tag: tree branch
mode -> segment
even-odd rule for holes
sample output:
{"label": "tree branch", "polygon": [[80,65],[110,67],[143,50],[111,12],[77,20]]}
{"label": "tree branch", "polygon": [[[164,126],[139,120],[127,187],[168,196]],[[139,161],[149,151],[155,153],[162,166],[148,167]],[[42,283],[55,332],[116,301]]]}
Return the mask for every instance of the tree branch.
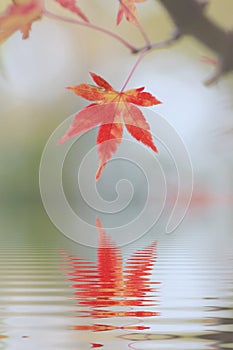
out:
{"label": "tree branch", "polygon": [[211,84],[218,80],[222,75],[233,70],[233,32],[225,30],[212,21],[205,13],[205,9],[207,1],[202,0],[160,0],[161,4],[165,7],[171,18],[175,24],[182,38],[183,35],[190,35],[212,50],[218,57],[219,63],[216,74],[208,80],[205,84]]}
{"label": "tree branch", "polygon": [[65,22],[77,25],[84,26],[89,28],[103,33],[113,38],[118,41],[131,51],[133,53],[137,53],[138,51],[131,43],[127,41],[122,37],[115,33],[110,30],[104,28],[100,26],[84,21],[62,16],[58,14],[53,13],[48,10],[44,9],[43,14],[47,17],[56,20]]}

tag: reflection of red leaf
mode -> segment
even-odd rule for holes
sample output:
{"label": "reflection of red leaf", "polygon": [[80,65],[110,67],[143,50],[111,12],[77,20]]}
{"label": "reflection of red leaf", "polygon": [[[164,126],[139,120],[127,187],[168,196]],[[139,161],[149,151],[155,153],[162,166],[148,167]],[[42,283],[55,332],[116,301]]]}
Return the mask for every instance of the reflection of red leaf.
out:
{"label": "reflection of red leaf", "polygon": [[[212,191],[212,190],[205,187],[200,184],[197,185],[197,186],[193,188],[193,190],[191,198],[190,207],[194,208],[195,209],[212,206],[223,204],[232,205],[233,201],[233,196],[228,193],[223,193],[215,191]],[[184,202],[185,204],[189,199],[189,194],[187,194],[185,188],[184,188],[182,192],[179,194],[180,198],[179,202],[182,206]],[[171,189],[167,192],[169,193],[169,197],[168,197],[171,204],[172,205],[176,200],[177,195],[175,190],[174,190],[172,186]]]}
{"label": "reflection of red leaf", "polygon": [[94,127],[100,125],[97,141],[99,160],[99,166],[96,175],[96,179],[99,179],[103,169],[108,161],[116,151],[122,139],[123,129],[123,121],[129,133],[137,140],[143,143],[157,153],[157,149],[154,144],[148,123],[139,108],[133,105],[145,106],[144,107],[155,105],[161,103],[160,101],[149,93],[143,91],[145,87],[119,92],[113,89],[109,83],[99,76],[91,72],[92,79],[98,86],[86,84],[82,84],[72,87],[67,88],[80,96],[91,101],[96,102],[83,109],[76,115],[69,129],[64,136],[60,139],[59,144],[74,136],[78,136],[82,133],[90,130]]}
{"label": "reflection of red leaf", "polygon": [[138,326],[134,325],[130,326],[116,326],[101,324],[94,324],[90,325],[82,325],[72,326],[71,328],[72,330],[87,331],[97,332],[110,331],[122,329],[120,330],[141,330],[150,329],[150,327],[148,326]]}
{"label": "reflection of red leaf", "polygon": [[145,249],[138,251],[131,257],[129,259],[126,266],[126,284],[127,296],[137,296],[138,300],[144,297],[147,292],[155,291],[155,289],[152,289],[150,285],[150,280],[151,270],[155,261],[156,261],[154,254],[156,247],[156,243],[152,243],[150,246]]}
{"label": "reflection of red leaf", "polygon": [[54,0],[57,2],[62,6],[67,9],[76,14],[85,21],[88,22],[88,20],[87,18],[81,10],[77,5],[75,0]]}
{"label": "reflection of red leaf", "polygon": [[148,329],[147,330],[151,328],[148,326],[142,326],[144,325],[138,326],[134,326],[134,325],[132,326],[126,326],[120,327],[120,329],[129,330],[144,330]]}
{"label": "reflection of red leaf", "polygon": [[[122,252],[105,232],[101,226],[100,222],[97,218],[96,223],[99,239],[99,245],[97,251],[97,262],[93,263],[80,258],[71,256],[66,252],[62,252],[65,258],[67,265],[67,272],[68,280],[72,283],[71,286],[74,290],[74,296],[77,301],[77,305],[91,307],[88,311],[81,309],[81,317],[107,318],[116,317],[144,317],[159,316],[158,312],[147,310],[144,307],[149,306],[155,306],[154,293],[156,290],[151,286],[159,282],[154,282],[150,280],[153,267],[156,260],[155,249],[156,251],[156,243],[154,242],[146,248],[135,252],[125,263],[123,263]],[[92,325],[90,326],[77,326],[75,329],[81,330],[82,327],[90,327],[95,331],[106,330],[110,330],[103,325]],[[117,310],[105,309],[105,307],[110,307],[115,306],[123,307],[123,310]],[[132,309],[132,307],[143,307],[142,309]],[[140,328],[131,328],[135,330]]]}
{"label": "reflection of red leaf", "polygon": [[[94,318],[103,318],[122,317],[146,317],[159,316],[159,312],[149,311],[114,311],[101,309],[97,308],[99,309],[93,309],[91,313],[91,316]],[[82,316],[85,317],[89,317],[87,316]],[[142,306],[144,305],[140,305],[138,306]]]}
{"label": "reflection of red leaf", "polygon": [[100,324],[94,324],[92,325],[82,325],[72,326],[71,329],[76,330],[87,331],[91,331],[96,332],[105,331],[116,330],[118,327],[108,325]]}
{"label": "reflection of red leaf", "polygon": [[93,343],[91,343],[91,348],[96,348],[103,347],[103,344]]}
{"label": "reflection of red leaf", "polygon": [[117,16],[117,25],[120,23],[123,17],[124,14],[125,16],[128,21],[137,25],[138,23],[138,16],[136,8],[134,4],[135,3],[143,2],[146,0],[120,0],[119,8]]}
{"label": "reflection of red leaf", "polygon": [[0,340],[3,339],[9,338],[8,337],[8,336],[1,334],[0,335]]}
{"label": "reflection of red leaf", "polygon": [[14,4],[9,5],[5,12],[0,17],[0,45],[14,33],[19,30],[23,33],[23,40],[28,38],[32,23],[42,17],[43,9],[41,0],[26,0],[22,1],[14,1]]}

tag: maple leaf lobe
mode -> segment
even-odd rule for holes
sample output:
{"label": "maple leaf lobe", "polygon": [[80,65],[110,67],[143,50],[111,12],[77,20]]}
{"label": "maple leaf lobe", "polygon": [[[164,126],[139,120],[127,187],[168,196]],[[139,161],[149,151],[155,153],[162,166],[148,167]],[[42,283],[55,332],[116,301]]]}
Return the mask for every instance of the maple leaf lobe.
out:
{"label": "maple leaf lobe", "polygon": [[119,8],[117,16],[117,25],[119,25],[122,20],[124,15],[125,15],[126,20],[136,25],[138,25],[138,15],[136,7],[134,4],[134,3],[147,1],[145,0],[120,0]]}
{"label": "maple leaf lobe", "polygon": [[141,88],[133,89],[124,92],[125,101],[128,102],[146,107],[155,105],[163,103],[161,101],[148,92],[144,92],[144,87]]}
{"label": "maple leaf lobe", "polygon": [[79,136],[79,135],[92,129],[98,125],[102,122],[102,116],[101,112],[104,106],[94,104],[94,105],[86,107],[76,114],[73,121],[65,135],[58,141],[58,145],[64,142],[70,138],[74,136]]}
{"label": "maple leaf lobe", "polygon": [[67,89],[72,91],[76,94],[88,100],[93,101],[97,101],[102,99],[103,97],[104,99],[104,94],[103,90],[98,87],[88,84],[82,84],[72,87],[67,87]]}
{"label": "maple leaf lobe", "polygon": [[88,22],[89,22],[88,18],[86,16],[77,5],[75,0],[54,0],[58,3],[63,7],[66,9],[67,9],[79,16],[83,21]]}
{"label": "maple leaf lobe", "polygon": [[97,75],[94,73],[90,72],[90,74],[94,82],[100,87],[101,87],[106,90],[110,90],[110,91],[114,90],[110,84],[104,79],[98,75]]}
{"label": "maple leaf lobe", "polygon": [[152,136],[150,132],[150,128],[143,114],[139,108],[135,106],[131,103],[122,103],[121,113],[125,124],[127,129],[132,136],[137,140],[141,142],[145,145],[149,147],[154,151],[157,153],[158,151],[156,147],[153,142]]}
{"label": "maple leaf lobe", "polygon": [[97,171],[96,175],[96,179],[97,181],[100,177],[102,172],[107,163],[107,161],[111,159],[112,155],[116,152],[117,148],[121,142],[123,133],[123,125],[118,116],[115,117],[115,119],[113,115],[113,122],[109,124],[102,124],[100,127],[96,142],[98,146],[99,165]]}

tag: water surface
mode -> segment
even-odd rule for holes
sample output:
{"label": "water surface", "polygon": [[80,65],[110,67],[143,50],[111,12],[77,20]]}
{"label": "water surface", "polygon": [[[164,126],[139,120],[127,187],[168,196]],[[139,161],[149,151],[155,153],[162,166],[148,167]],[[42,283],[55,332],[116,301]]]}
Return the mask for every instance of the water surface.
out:
{"label": "water surface", "polygon": [[[99,245],[97,249],[85,247],[66,239],[51,226],[43,212],[39,216],[37,208],[37,216],[33,216],[17,227],[17,218],[23,217],[21,210],[15,221],[10,222],[6,216],[2,235],[0,261],[0,348],[13,350],[38,349],[62,349],[71,350],[96,348],[117,349],[207,349],[233,349],[233,331],[232,234],[225,224],[226,218],[222,213],[222,221],[202,212],[197,213],[195,219],[188,218],[173,235],[160,234],[156,228],[132,244],[122,247],[117,247],[113,239],[101,228],[101,221],[97,222],[96,234],[99,238]],[[32,231],[32,222],[37,225]]]}

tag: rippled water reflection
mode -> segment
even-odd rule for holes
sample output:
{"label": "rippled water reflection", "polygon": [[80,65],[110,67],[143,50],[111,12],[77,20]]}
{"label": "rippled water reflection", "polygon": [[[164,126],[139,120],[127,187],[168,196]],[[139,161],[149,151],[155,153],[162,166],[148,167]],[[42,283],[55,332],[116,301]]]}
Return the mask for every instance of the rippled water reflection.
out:
{"label": "rippled water reflection", "polygon": [[[101,227],[101,222],[97,221],[97,234],[99,238],[99,246],[97,250],[65,242],[55,244],[53,248],[46,248],[46,234],[43,245],[26,242],[14,247],[6,241],[2,241],[0,261],[0,348],[13,350],[30,349],[86,349],[102,347],[110,350],[119,349],[226,349],[233,348],[233,328],[232,237],[231,232],[221,231],[215,224],[204,232],[202,223],[196,224],[191,228],[186,227],[171,236],[158,235],[155,230],[132,244],[122,248],[117,247],[114,242]],[[208,224],[207,218],[203,224]]]}
{"label": "rippled water reflection", "polygon": [[[84,323],[76,324],[71,328],[75,330],[86,330],[95,332],[102,331],[129,330],[143,330],[150,329],[150,326],[138,324],[138,318],[155,317],[159,315],[157,308],[156,295],[157,289],[153,286],[159,283],[150,279],[156,259],[156,242],[153,242],[144,249],[138,250],[124,261],[123,260],[122,252],[106,234],[102,228],[99,220],[97,220],[97,224],[99,239],[99,246],[97,250],[97,261],[92,263],[83,259],[71,255],[67,252],[62,252],[66,265],[66,274],[74,291],[73,295],[78,307],[77,310],[78,315],[77,318],[80,322],[82,318],[86,319]],[[103,323],[99,321],[93,323],[93,319],[107,319],[108,323]],[[122,318],[120,325],[116,318]],[[135,326],[132,322],[136,322]]]}

